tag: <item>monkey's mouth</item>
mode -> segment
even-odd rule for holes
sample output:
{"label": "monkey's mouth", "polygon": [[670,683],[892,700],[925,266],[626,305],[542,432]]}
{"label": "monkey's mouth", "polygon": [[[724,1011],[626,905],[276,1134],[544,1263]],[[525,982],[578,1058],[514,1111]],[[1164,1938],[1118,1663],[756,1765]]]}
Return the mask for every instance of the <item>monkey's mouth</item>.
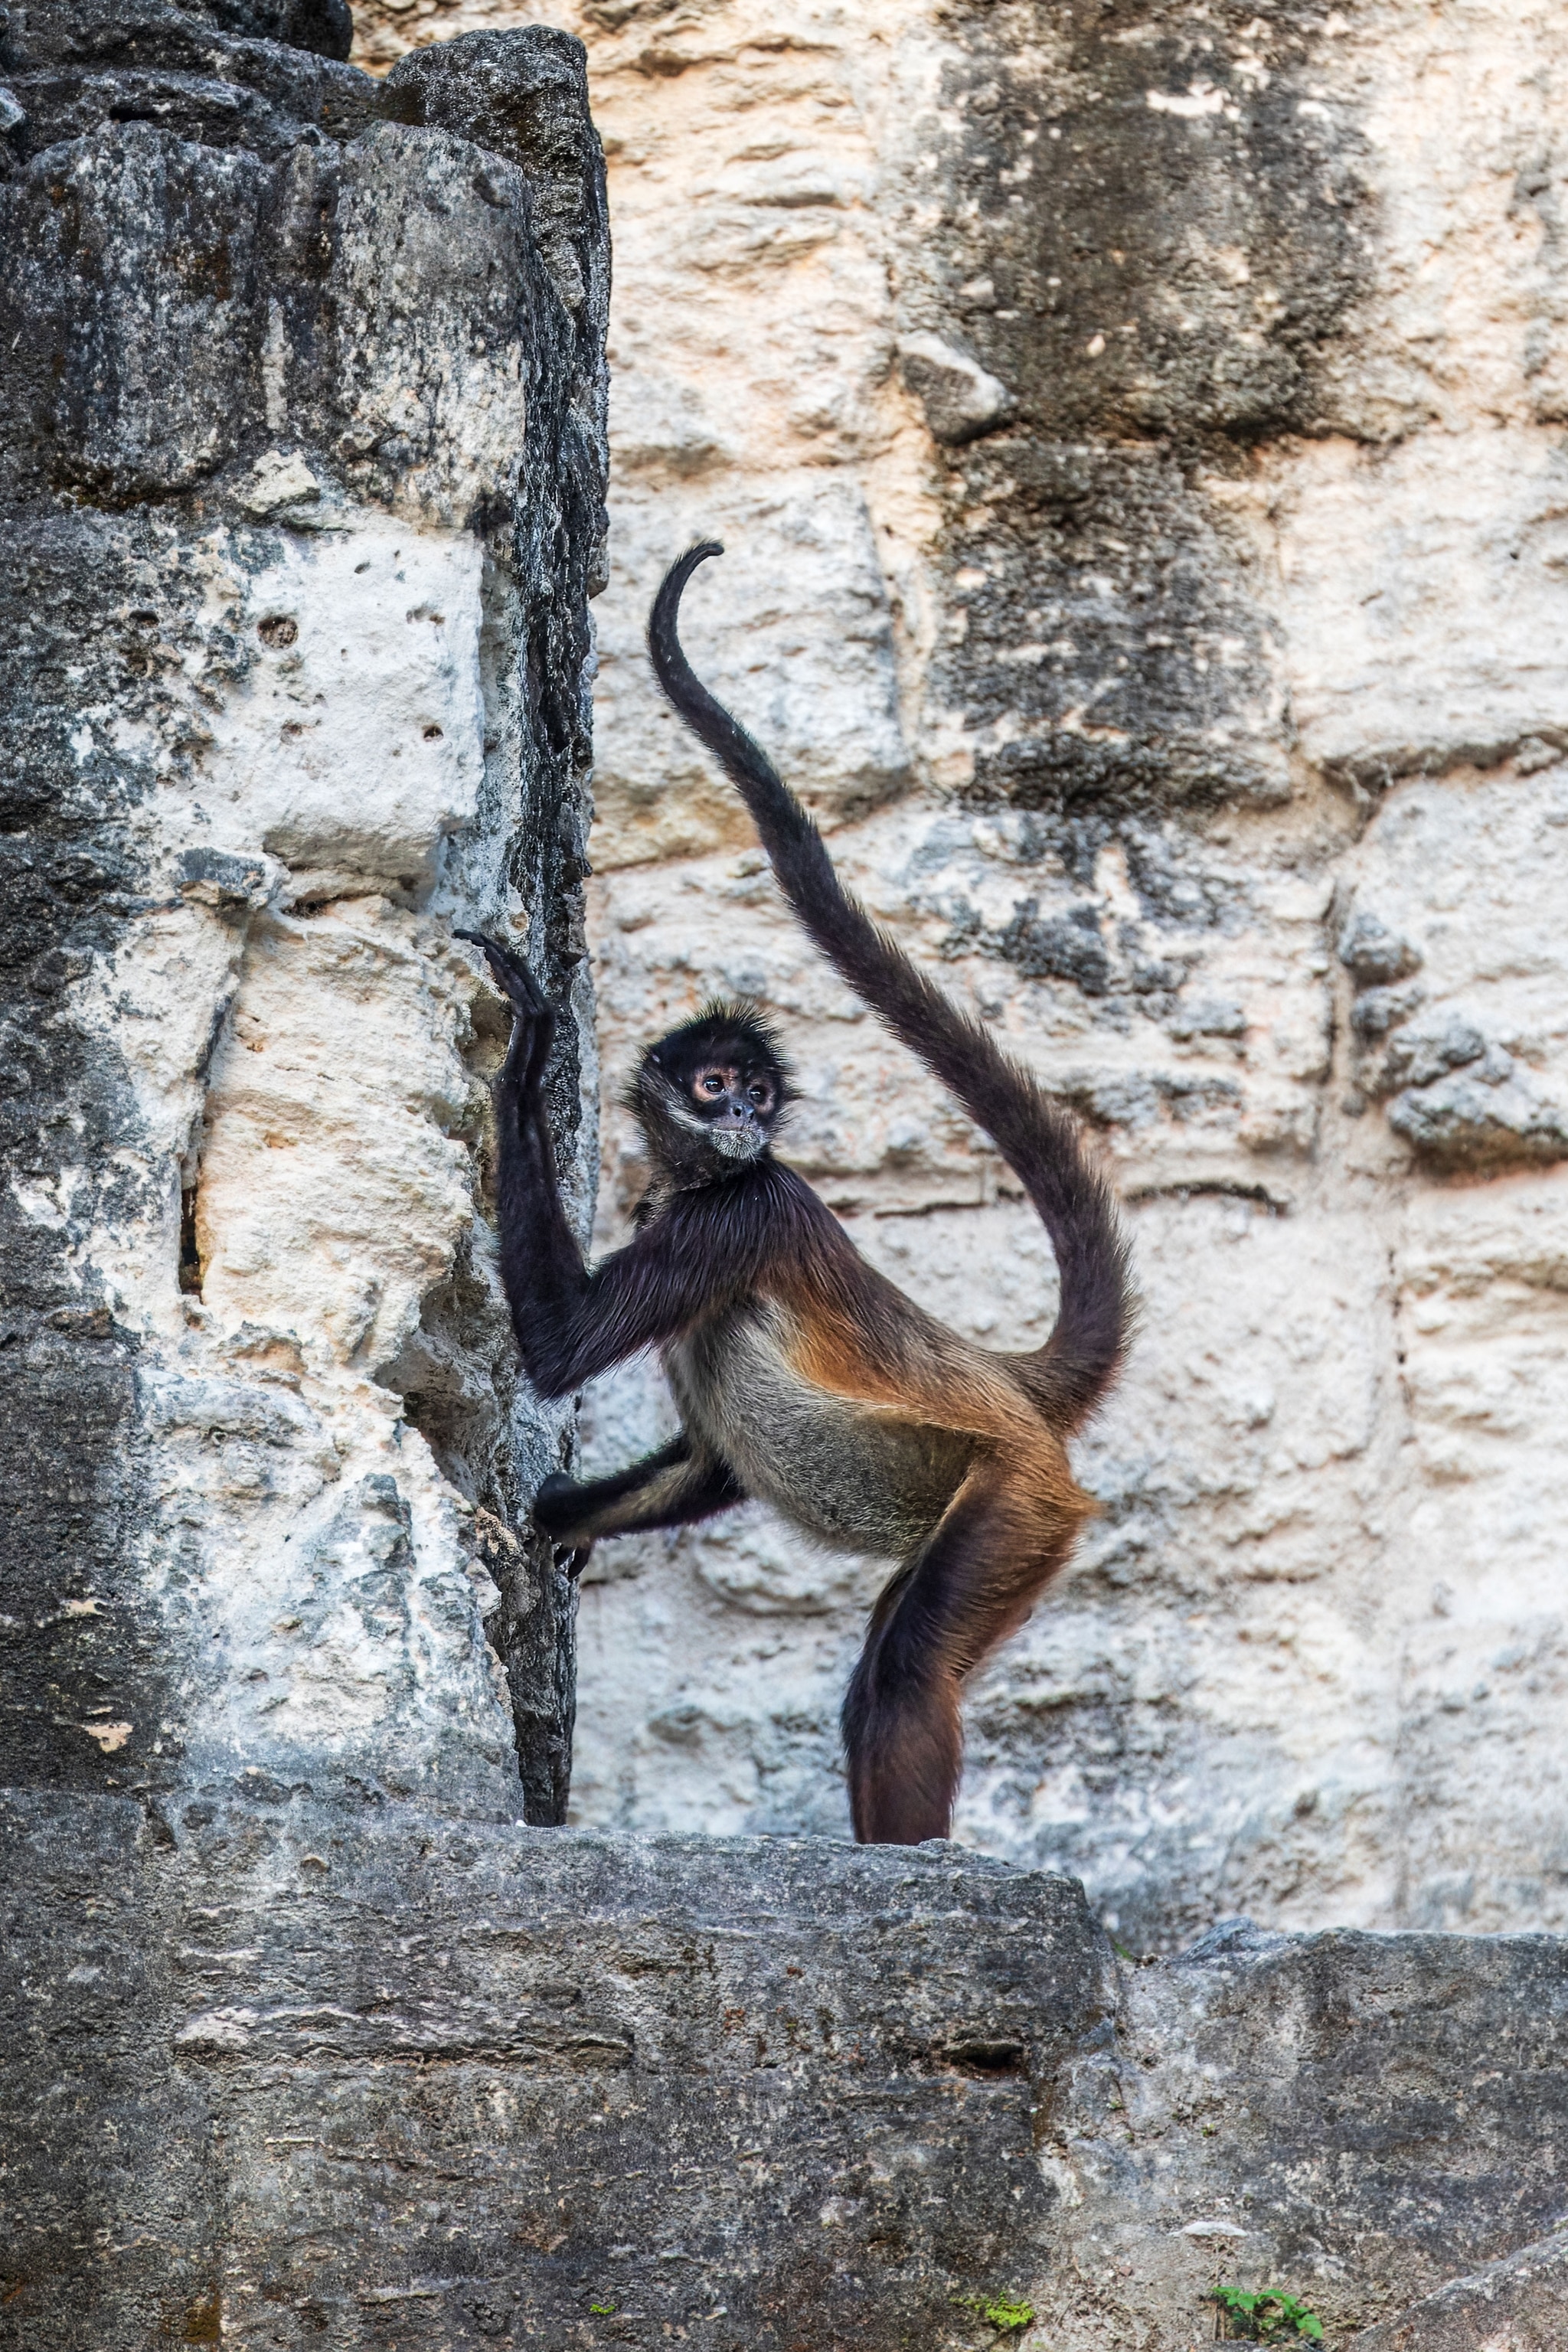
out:
{"label": "monkey's mouth", "polygon": [[721,1156],[733,1160],[748,1160],[758,1155],[766,1143],[765,1132],[758,1126],[737,1128],[715,1126],[708,1130],[712,1145]]}

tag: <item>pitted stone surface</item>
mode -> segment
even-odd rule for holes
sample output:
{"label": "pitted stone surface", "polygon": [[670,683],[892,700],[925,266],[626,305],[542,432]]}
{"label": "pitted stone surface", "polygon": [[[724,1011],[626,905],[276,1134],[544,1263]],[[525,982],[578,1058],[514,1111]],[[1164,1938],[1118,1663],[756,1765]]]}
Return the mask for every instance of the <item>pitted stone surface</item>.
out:
{"label": "pitted stone surface", "polygon": [[1568,2048],[1568,1965],[1555,1938],[1258,1935],[1235,1921],[1174,1964],[1120,1966],[1075,1885],[940,1847],[858,1851],[826,1840],[633,1839],[437,1819],[427,1803],[365,1803],[257,1771],[225,1798],[144,1811],[131,1799],[18,1792],[0,1804],[0,2115],[5,2140],[0,2344],[20,2352],[216,2341],[293,2352],[319,2344],[454,2352],[460,2347],[705,2341],[727,2352],[977,2352],[996,2339],[981,2309],[1002,2299],[1033,2309],[1026,2347],[1191,2352],[1213,2340],[1215,2282],[1280,2284],[1322,2315],[1331,2343],[1386,2315],[1373,2344],[1480,2352],[1500,2311],[1537,2326],[1500,2340],[1533,2348],[1562,2339],[1561,2260],[1552,2261]]}
{"label": "pitted stone surface", "polygon": [[1552,2352],[1561,2338],[1568,2296],[1568,2241],[1558,2231],[1467,2276],[1450,2282],[1397,2317],[1360,2332],[1351,2340],[1357,2352]]}
{"label": "pitted stone surface", "polygon": [[[64,1818],[50,1796],[14,1797],[5,1808],[7,2167],[1,2344],[45,2347],[189,2340],[202,2312],[216,2337],[259,2347],[520,2344],[662,2343],[667,2329],[750,2347],[973,2340],[954,2296],[1045,2261],[1054,2196],[1033,2155],[1037,2103],[1114,1999],[1107,1949],[1076,1888],[941,1850],[868,1855],[821,1842],[624,1841],[437,1822],[425,1807],[342,1808],[260,1775],[226,1805],[190,1804],[150,1830],[133,1802],[96,1799]],[[51,2103],[29,2086],[51,2051],[70,2088]],[[117,1965],[130,1917],[141,1921],[137,1968]],[[121,2134],[112,2166],[100,2157],[106,2126]]]}
{"label": "pitted stone surface", "polygon": [[[1283,2287],[1320,2315],[1331,2344],[1362,2340],[1349,2332],[1424,2299],[1446,2281],[1538,2240],[1561,2219],[1556,2151],[1563,2127],[1568,1958],[1561,1938],[1362,1935],[1268,1936],[1240,1919],[1224,1922],[1175,1962],[1124,1971],[1115,2041],[1078,2062],[1053,2127],[1072,2272],[1040,2298],[1041,2342],[1085,2352],[1118,2336],[1163,2348],[1212,2341],[1213,2315],[1198,2326],[1185,2315],[1216,2281]],[[1541,2308],[1562,2330],[1567,2306],[1559,2280],[1543,2273]],[[1400,2321],[1372,2340],[1426,2345]],[[1437,2342],[1482,2352],[1486,2328]]]}

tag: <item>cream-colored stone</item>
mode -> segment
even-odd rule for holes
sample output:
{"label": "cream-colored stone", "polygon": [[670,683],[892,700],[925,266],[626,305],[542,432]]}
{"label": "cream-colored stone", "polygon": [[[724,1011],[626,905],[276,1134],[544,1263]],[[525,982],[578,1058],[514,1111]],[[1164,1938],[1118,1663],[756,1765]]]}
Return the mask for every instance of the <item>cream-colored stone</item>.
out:
{"label": "cream-colored stone", "polygon": [[[142,1402],[157,1440],[166,1570],[221,1656],[246,1666],[215,1680],[186,1717],[190,1744],[225,1771],[291,1753],[387,1759],[411,1787],[438,1772],[487,1783],[501,1806],[517,1789],[506,1698],[479,1618],[495,1590],[468,1569],[462,1499],[442,1475],[394,1384],[398,1356],[463,1247],[482,1279],[489,1248],[474,1215],[483,1096],[464,1057],[478,982],[472,959],[436,915],[450,859],[487,890],[511,818],[487,782],[479,667],[482,561],[475,541],[374,514],[341,511],[333,533],[214,534],[186,558],[205,593],[153,718],[116,723],[116,750],[142,759],[149,783],[134,820],[164,894],[128,926],[121,950],[79,983],[77,1016],[121,1040],[153,1210],[81,1234],[77,1248],[122,1323],[147,1341]],[[47,1189],[24,1204],[30,1215],[68,1226],[72,1204]],[[182,1267],[182,1181],[198,1262]],[[105,720],[86,713],[78,751],[85,761]]]}
{"label": "cream-colored stone", "polygon": [[245,650],[248,673],[211,714],[211,742],[195,780],[195,794],[210,824],[206,837],[224,846],[266,849],[299,870],[325,866],[392,882],[428,881],[441,840],[474,815],[483,767],[483,723],[479,669],[481,550],[468,535],[420,532],[383,515],[359,514],[340,534],[283,535],[258,562],[254,551],[224,547],[215,598]]}
{"label": "cream-colored stone", "polygon": [[343,901],[304,918],[275,917],[253,937],[235,1007],[213,1065],[207,1093],[196,1233],[204,1301],[226,1332],[255,1321],[294,1332],[303,1344],[326,1347],[331,1362],[369,1370],[391,1358],[417,1320],[420,1300],[451,1260],[458,1235],[473,1220],[471,1153],[452,1131],[465,1121],[470,1084],[457,1051],[473,982],[466,961],[428,926],[374,898]]}
{"label": "cream-colored stone", "polygon": [[644,640],[647,609],[670,560],[699,537],[721,541],[728,551],[699,572],[687,596],[686,643],[715,692],[736,707],[824,821],[841,820],[893,795],[909,782],[909,762],[900,730],[891,626],[865,499],[848,482],[805,474],[743,495],[699,480],[641,499],[631,490],[617,506],[616,596],[601,619],[595,709],[595,866],[603,869],[748,843],[752,830],[734,796],[652,689]]}
{"label": "cream-colored stone", "polygon": [[1280,597],[1293,711],[1309,757],[1362,773],[1369,780],[1491,759],[1538,734],[1559,740],[1568,730],[1568,533],[1559,436],[1542,428],[1486,422],[1462,432],[1430,431],[1391,449],[1361,448],[1342,440],[1310,445],[1279,462]]}
{"label": "cream-colored stone", "polygon": [[1400,1769],[1410,1822],[1409,1914],[1420,1925],[1498,1930],[1523,1918],[1559,1929],[1568,1918],[1568,1855],[1562,1832],[1562,1713],[1568,1693],[1562,1586],[1562,1426],[1568,1402],[1568,1182],[1560,1172],[1427,1195],[1415,1205],[1400,1255],[1401,1319],[1414,1444],[1419,1475],[1405,1542]]}
{"label": "cream-colored stone", "polygon": [[1451,433],[1464,425],[1554,421],[1563,414],[1564,383],[1561,327],[1568,289],[1555,214],[1560,181],[1553,149],[1565,69],[1562,21],[1551,0],[1461,0],[1435,10],[1399,0],[1360,12],[1341,36],[1333,99],[1367,144],[1368,176],[1378,205],[1373,285],[1359,307],[1355,332],[1335,366],[1337,402],[1370,438],[1397,440],[1434,421]]}
{"label": "cream-colored stone", "polygon": [[1389,797],[1344,875],[1340,948],[1361,988],[1351,1016],[1357,1037],[1356,1076],[1367,1093],[1385,1100],[1393,1135],[1441,1172],[1480,1172],[1568,1157],[1568,950],[1561,917],[1568,869],[1568,770],[1542,746],[1544,771],[1405,786]]}
{"label": "cream-colored stone", "polygon": [[312,505],[321,499],[321,485],[300,455],[272,450],[265,454],[253,467],[249,481],[242,488],[241,501],[247,511],[262,520],[285,509]]}

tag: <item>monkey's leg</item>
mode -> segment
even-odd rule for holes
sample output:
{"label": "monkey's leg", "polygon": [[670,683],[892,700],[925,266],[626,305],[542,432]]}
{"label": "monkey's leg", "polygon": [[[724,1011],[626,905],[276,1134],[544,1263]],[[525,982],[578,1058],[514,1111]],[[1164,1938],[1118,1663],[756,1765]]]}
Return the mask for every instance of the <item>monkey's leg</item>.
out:
{"label": "monkey's leg", "polygon": [[1083,1513],[991,1458],[976,1465],[924,1548],[880,1595],[846,1699],[842,1717],[855,1836],[861,1843],[912,1843],[948,1835],[963,1759],[960,1702],[963,1682],[992,1648],[1022,1622],[1037,1595],[1064,1563]]}
{"label": "monkey's leg", "polygon": [[744,1491],[726,1465],[709,1455],[695,1454],[684,1434],[653,1454],[606,1478],[579,1484],[561,1475],[546,1479],[534,1501],[534,1522],[559,1546],[579,1546],[609,1537],[697,1522],[745,1500]]}

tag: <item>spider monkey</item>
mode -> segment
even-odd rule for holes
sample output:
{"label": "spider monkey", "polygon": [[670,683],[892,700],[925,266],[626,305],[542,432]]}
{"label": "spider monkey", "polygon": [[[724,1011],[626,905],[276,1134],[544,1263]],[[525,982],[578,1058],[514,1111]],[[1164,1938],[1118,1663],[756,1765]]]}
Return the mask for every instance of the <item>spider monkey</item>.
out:
{"label": "spider monkey", "polygon": [[816,826],[758,747],[695,677],[677,636],[680,595],[696,567],[722,548],[693,546],[667,573],[649,618],[649,653],[662,690],[742,794],[790,908],[836,970],[984,1129],[1023,1184],[1050,1235],[1060,1273],[1060,1313],[1047,1343],[1029,1354],[1000,1354],[959,1339],[867,1265],[824,1202],[771,1148],[793,1088],[776,1036],[748,1007],[716,1002],[647,1051],[627,1096],[645,1136],[652,1172],[630,1244],[589,1272],[563,1213],[540,1087],[554,1015],[527,968],[496,942],[471,933],[514,1011],[514,1032],[498,1086],[500,1261],[523,1365],[539,1391],[554,1400],[647,1346],[658,1346],[683,1422],[678,1438],[618,1475],[582,1484],[556,1475],[539,1491],[535,1520],[560,1546],[584,1547],[607,1536],[697,1522],[756,1496],[817,1540],[900,1562],[876,1603],[842,1713],[853,1825],[860,1842],[913,1843],[947,1834],[959,1776],[961,1685],[1020,1623],[1066,1559],[1092,1502],[1076,1485],[1064,1447],[1115,1380],[1131,1324],[1128,1253],[1106,1185],[1087,1161],[1073,1119],[975,1022],[957,1010],[840,885]]}

